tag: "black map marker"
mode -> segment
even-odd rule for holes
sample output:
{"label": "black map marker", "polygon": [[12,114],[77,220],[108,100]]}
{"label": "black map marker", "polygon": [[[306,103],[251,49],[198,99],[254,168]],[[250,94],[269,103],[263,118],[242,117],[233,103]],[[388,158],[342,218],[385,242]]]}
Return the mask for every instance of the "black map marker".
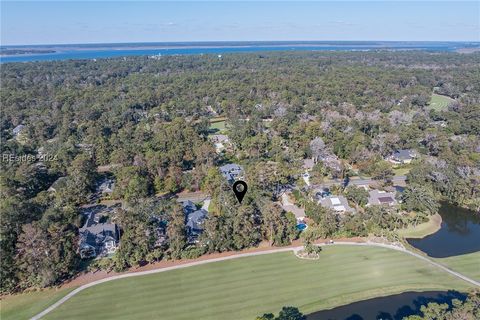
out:
{"label": "black map marker", "polygon": [[247,191],[247,184],[243,181],[239,181],[241,180],[237,181],[233,184],[233,190],[238,201],[241,203]]}

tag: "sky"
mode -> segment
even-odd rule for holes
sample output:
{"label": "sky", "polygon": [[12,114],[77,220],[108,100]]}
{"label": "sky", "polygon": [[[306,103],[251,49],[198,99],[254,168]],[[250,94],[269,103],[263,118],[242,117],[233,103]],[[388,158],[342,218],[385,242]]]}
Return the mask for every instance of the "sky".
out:
{"label": "sky", "polygon": [[215,1],[211,2],[197,1],[148,1],[104,1],[57,1],[49,2],[5,1],[1,0],[1,36],[0,41],[2,45],[103,43],[197,41],[257,41],[280,40],[377,40],[400,41],[480,41],[480,1],[353,1],[310,1],[306,2],[274,1],[259,2],[255,1]]}

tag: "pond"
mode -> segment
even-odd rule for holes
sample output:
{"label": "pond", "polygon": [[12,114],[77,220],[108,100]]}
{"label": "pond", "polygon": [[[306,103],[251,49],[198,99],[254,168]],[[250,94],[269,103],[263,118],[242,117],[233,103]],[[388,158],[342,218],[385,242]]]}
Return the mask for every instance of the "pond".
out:
{"label": "pond", "polygon": [[416,248],[424,252],[431,257],[441,258],[471,253],[480,251],[480,214],[471,211],[443,203],[438,213],[442,216],[442,222],[441,229],[435,233],[420,239],[406,239],[410,244]]}
{"label": "pond", "polygon": [[411,315],[419,315],[421,306],[430,302],[447,303],[451,306],[453,298],[463,301],[466,299],[466,295],[456,291],[441,292],[443,291],[428,291],[426,292],[407,292],[400,294],[366,300],[357,302],[339,307],[329,310],[318,311],[307,316],[307,320],[370,320],[374,319],[381,320],[399,320]]}

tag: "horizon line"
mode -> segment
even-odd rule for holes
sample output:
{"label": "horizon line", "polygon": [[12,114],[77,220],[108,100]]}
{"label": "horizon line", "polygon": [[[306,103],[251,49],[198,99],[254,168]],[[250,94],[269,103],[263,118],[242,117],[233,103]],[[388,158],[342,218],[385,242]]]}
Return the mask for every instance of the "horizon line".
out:
{"label": "horizon line", "polygon": [[25,47],[38,46],[36,47],[45,46],[74,46],[97,45],[139,45],[143,44],[147,45],[160,44],[184,44],[229,43],[242,43],[244,44],[251,43],[327,43],[341,42],[348,43],[370,43],[374,42],[381,43],[453,43],[470,43],[480,45],[480,39],[478,40],[204,40],[182,41],[162,41],[130,42],[96,42],[74,43],[59,43],[27,44],[0,44],[0,48],[7,47]]}

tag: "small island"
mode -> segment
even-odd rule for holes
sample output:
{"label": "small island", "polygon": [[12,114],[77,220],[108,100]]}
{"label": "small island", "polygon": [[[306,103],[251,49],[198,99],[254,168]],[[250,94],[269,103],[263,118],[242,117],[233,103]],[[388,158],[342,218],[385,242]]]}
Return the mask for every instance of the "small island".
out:
{"label": "small island", "polygon": [[47,49],[34,49],[30,48],[26,49],[22,49],[14,48],[16,49],[10,48],[0,48],[0,56],[11,56],[18,55],[39,54],[44,54],[53,53],[57,52],[55,50]]}

